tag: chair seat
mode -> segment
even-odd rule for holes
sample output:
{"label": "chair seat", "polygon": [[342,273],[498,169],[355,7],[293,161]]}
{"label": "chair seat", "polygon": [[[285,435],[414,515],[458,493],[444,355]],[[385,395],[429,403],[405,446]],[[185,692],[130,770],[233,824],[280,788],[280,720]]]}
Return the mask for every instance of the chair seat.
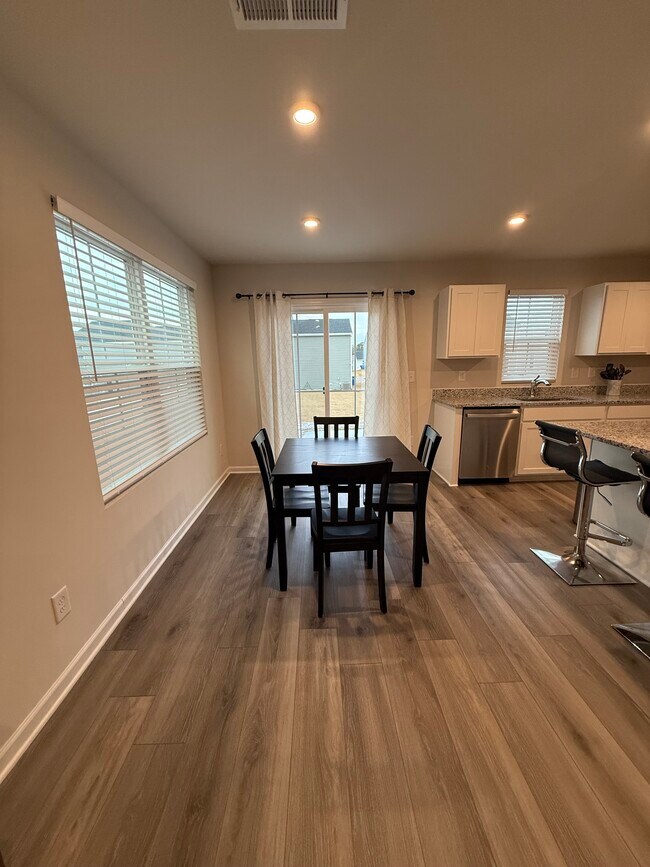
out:
{"label": "chair seat", "polygon": [[618,468],[608,465],[599,460],[590,460],[585,462],[584,467],[584,474],[591,484],[596,486],[632,482],[638,482],[638,476],[627,472]]}
{"label": "chair seat", "polygon": [[[315,496],[313,487],[309,486],[297,486],[284,488],[284,505],[285,511],[296,510],[301,510],[308,512],[315,508]],[[327,488],[321,487],[321,497],[324,505],[330,503],[329,493]]]}
{"label": "chair seat", "polygon": [[[393,506],[416,506],[417,502],[414,485],[409,483],[391,483],[389,486],[387,506],[388,510]],[[379,490],[378,486],[374,486],[373,491],[373,506],[378,506],[379,494]]]}
{"label": "chair seat", "polygon": [[[378,538],[378,526],[376,522],[358,523],[351,525],[326,523],[331,519],[331,509],[323,509],[323,541],[368,541]],[[311,522],[312,534],[316,537],[317,531],[316,509],[311,512]],[[364,517],[364,509],[360,507],[355,510],[355,521],[362,521]],[[341,510],[340,517],[343,521],[346,514],[345,510]]]}

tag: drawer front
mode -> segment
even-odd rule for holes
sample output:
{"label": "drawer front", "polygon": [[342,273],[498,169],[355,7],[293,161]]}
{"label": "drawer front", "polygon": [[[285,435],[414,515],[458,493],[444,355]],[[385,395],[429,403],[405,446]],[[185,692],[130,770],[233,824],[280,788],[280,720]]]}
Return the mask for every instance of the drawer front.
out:
{"label": "drawer front", "polygon": [[523,409],[523,421],[530,421],[540,420],[544,421],[554,421],[558,422],[574,420],[598,420],[605,419],[606,415],[606,406],[586,406],[562,405],[560,406],[550,406],[536,407],[528,406]]}
{"label": "drawer front", "polygon": [[610,406],[607,410],[607,419],[650,419],[650,405],[634,405],[632,406]]}

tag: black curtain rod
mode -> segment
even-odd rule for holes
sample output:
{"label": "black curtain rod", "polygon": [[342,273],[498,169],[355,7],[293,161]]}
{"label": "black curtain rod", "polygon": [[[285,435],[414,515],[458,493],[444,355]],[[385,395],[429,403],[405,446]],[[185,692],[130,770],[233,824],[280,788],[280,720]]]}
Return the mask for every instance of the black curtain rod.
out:
{"label": "black curtain rod", "polygon": [[[282,293],[283,298],[322,297],[327,298],[334,297],[367,296],[367,292],[319,292],[314,293]],[[245,298],[247,299],[254,298],[269,297],[270,293],[259,293],[255,294],[249,293],[238,293],[234,294],[237,300]],[[415,289],[401,291],[397,291],[393,294],[411,296],[415,295]],[[385,295],[384,291],[373,291],[369,294],[376,295]]]}

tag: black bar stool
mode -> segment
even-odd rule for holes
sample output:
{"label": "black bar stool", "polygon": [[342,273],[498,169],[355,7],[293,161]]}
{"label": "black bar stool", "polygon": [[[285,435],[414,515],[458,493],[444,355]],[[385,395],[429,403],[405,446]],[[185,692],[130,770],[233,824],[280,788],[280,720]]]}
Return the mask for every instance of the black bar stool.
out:
{"label": "black bar stool", "polygon": [[[634,646],[638,650],[650,659],[650,622],[642,623],[614,624],[613,628]],[[631,456],[638,465],[638,472],[642,481],[637,498],[637,505],[640,512],[650,518],[650,456],[636,453]]]}
{"label": "black bar stool", "polygon": [[[603,575],[588,560],[586,554],[586,542],[591,538],[622,546],[630,546],[631,540],[616,530],[591,518],[594,493],[597,488],[636,482],[637,476],[606,464],[599,460],[589,460],[583,438],[577,430],[544,421],[536,421],[542,438],[541,457],[548,466],[564,471],[579,483],[577,502],[578,508],[575,546],[572,550],[559,554],[538,549],[530,550],[569,585],[617,584],[635,584],[635,580],[621,572],[617,575]],[[589,533],[592,523],[612,535],[606,536]]]}

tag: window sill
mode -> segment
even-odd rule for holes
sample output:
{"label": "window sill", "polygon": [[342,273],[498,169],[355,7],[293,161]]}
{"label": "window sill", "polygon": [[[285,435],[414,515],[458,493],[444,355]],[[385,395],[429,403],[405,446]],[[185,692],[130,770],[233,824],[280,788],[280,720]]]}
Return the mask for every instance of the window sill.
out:
{"label": "window sill", "polygon": [[208,431],[206,426],[206,429],[182,444],[137,474],[103,495],[104,505],[108,506],[115,502],[121,495],[125,493],[160,467],[178,455],[183,451],[207,435]]}
{"label": "window sill", "polygon": [[[515,380],[501,380],[501,386],[519,386],[530,385],[532,378],[527,379]],[[549,385],[553,385],[558,381],[555,379],[548,380]]]}

